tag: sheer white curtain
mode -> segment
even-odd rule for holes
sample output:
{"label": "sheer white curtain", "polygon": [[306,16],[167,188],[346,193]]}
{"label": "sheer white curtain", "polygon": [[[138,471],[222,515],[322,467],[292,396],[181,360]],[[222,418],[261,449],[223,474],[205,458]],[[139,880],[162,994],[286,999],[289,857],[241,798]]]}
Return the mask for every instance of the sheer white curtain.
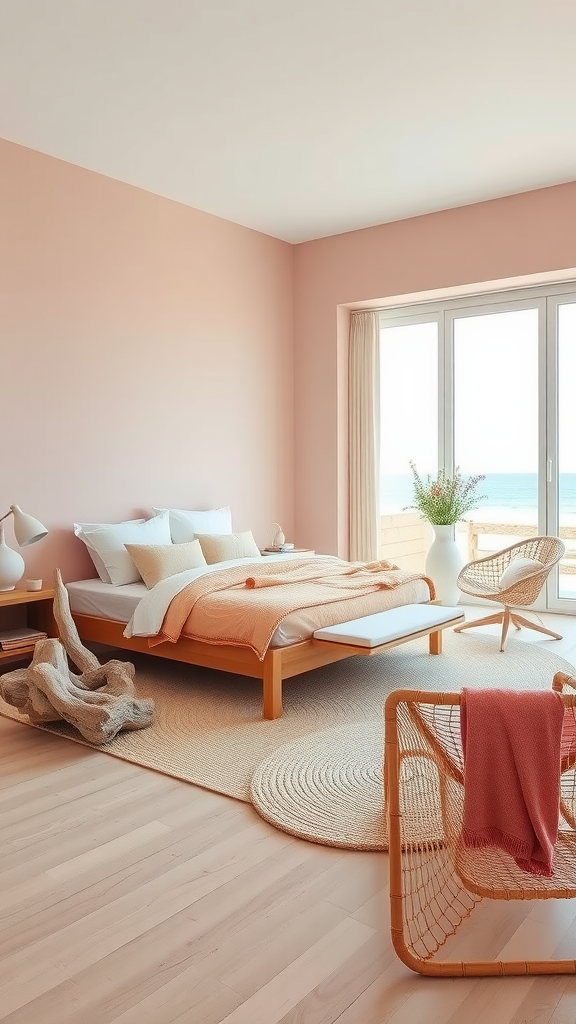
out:
{"label": "sheer white curtain", "polygon": [[354,561],[370,561],[379,558],[380,542],[379,476],[380,444],[380,380],[379,357],[379,318],[376,312],[364,311],[351,313],[349,348],[349,462],[350,484],[350,559]]}

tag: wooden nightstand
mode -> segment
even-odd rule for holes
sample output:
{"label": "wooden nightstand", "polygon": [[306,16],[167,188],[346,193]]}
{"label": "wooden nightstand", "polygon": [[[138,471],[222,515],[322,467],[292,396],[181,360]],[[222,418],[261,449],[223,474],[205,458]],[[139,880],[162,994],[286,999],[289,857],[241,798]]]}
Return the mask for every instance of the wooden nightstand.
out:
{"label": "wooden nightstand", "polygon": [[260,550],[262,555],[279,555],[279,554],[291,556],[301,554],[306,554],[315,555],[315,549],[303,548],[295,548],[284,551],[279,551],[275,549],[265,548]]}
{"label": "wooden nightstand", "polygon": [[[37,591],[29,591],[18,589],[7,592],[0,592],[0,630],[16,628],[25,626],[45,631],[50,636],[57,636],[58,633],[53,615],[53,609],[54,589],[44,589]],[[0,649],[0,672],[3,662],[23,660],[30,657],[34,650],[34,644],[16,650],[4,651]]]}

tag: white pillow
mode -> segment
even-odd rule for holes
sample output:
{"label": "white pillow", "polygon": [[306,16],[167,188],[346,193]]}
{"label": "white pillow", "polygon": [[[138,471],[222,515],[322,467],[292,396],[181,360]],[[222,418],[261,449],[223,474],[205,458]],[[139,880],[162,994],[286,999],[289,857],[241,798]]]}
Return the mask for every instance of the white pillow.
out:
{"label": "white pillow", "polygon": [[189,543],[185,544],[151,545],[147,544],[126,544],[126,548],[133,560],[148,589],[152,589],[159,581],[189,569],[199,568],[207,564],[198,539]]}
{"label": "white pillow", "polygon": [[193,540],[197,534],[213,534],[220,535],[232,533],[232,526],[231,511],[229,507],[221,507],[221,508],[203,511],[191,511],[176,509],[168,509],[154,508],[154,513],[168,512],[170,519],[170,530],[173,544],[187,543]]}
{"label": "white pillow", "polygon": [[530,558],[519,557],[512,560],[501,576],[500,583],[500,589],[505,590],[526,577],[536,570],[544,567],[542,562],[538,560]]}
{"label": "white pillow", "polygon": [[[85,535],[85,531],[89,532],[104,529],[109,529],[112,524],[88,523],[73,523],[73,530],[75,535],[84,542],[98,574],[102,582],[111,583],[110,577],[103,562],[95,548],[87,539]],[[125,521],[117,525],[126,525],[134,523],[142,523],[146,521],[142,518],[129,521]]]}
{"label": "white pillow", "polygon": [[200,543],[202,551],[207,563],[211,564],[232,559],[261,557],[261,553],[254,539],[251,530],[239,533],[221,535],[207,534],[198,534],[197,539]]}
{"label": "white pillow", "polygon": [[103,562],[113,586],[118,586],[140,581],[141,577],[132,558],[126,549],[125,544],[158,544],[163,545],[171,543],[168,512],[165,512],[141,523],[129,522],[116,525],[103,526],[83,533],[86,544],[92,546]]}

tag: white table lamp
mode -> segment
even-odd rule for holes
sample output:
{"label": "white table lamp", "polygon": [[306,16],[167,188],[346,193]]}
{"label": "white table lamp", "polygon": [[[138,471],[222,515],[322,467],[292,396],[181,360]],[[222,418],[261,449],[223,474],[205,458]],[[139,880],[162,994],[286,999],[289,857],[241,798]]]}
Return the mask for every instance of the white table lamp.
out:
{"label": "white table lamp", "polygon": [[273,527],[277,527],[277,531],[273,539],[272,544],[272,548],[278,548],[285,544],[285,536],[279,524],[277,523],[272,523],[271,526]]}
{"label": "white table lamp", "polygon": [[25,562],[21,555],[6,544],[4,534],[3,520],[12,514],[14,521],[13,527],[16,540],[20,547],[24,547],[36,542],[46,536],[48,531],[37,519],[25,513],[16,505],[12,505],[7,513],[0,518],[0,592],[14,590],[16,584],[23,576],[25,569]]}

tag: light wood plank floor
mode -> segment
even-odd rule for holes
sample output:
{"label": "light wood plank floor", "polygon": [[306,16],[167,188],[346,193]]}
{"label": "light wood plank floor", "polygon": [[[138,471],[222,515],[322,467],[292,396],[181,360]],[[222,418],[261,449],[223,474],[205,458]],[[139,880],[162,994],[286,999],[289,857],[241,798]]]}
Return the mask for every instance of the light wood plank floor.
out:
{"label": "light wood plank floor", "polygon": [[[571,1024],[576,1021],[576,978],[427,980],[411,973],[395,957],[388,938],[387,855],[347,852],[301,841],[272,828],[245,804],[142,769],[65,740],[0,718],[0,1019],[11,1024],[348,1024]],[[518,934],[534,946],[576,957],[576,902],[524,906],[482,904],[480,925],[496,955],[504,944],[511,950]],[[576,618],[543,614],[542,621],[565,636],[559,643],[523,629],[522,640],[548,647],[576,666]],[[477,617],[483,610],[466,608],[467,618]]]}

